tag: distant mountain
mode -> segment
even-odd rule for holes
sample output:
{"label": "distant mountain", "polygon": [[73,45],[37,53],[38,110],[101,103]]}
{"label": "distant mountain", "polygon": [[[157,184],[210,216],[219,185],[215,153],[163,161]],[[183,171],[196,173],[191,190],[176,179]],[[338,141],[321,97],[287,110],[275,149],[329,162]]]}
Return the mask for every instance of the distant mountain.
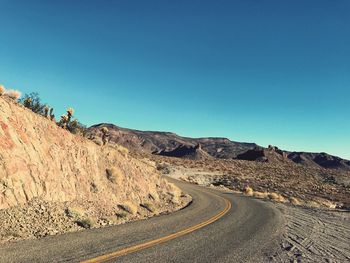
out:
{"label": "distant mountain", "polygon": [[257,145],[253,143],[243,143],[230,141],[229,139],[223,138],[192,138],[182,137],[176,134],[168,132],[148,131],[142,131],[122,128],[112,124],[100,124],[89,127],[87,136],[91,138],[102,136],[101,127],[107,127],[109,131],[109,141],[122,145],[132,151],[157,154],[158,153],[172,152],[177,148],[186,147],[193,148],[200,145],[202,151],[203,151],[215,158],[229,159],[236,158],[236,156],[250,149],[254,149]]}
{"label": "distant mountain", "polygon": [[350,161],[342,159],[342,158],[330,155],[326,153],[318,153],[298,152],[292,152],[288,153],[288,158],[297,163],[305,165],[316,165],[320,166],[324,168],[330,168],[346,170],[350,170]]}
{"label": "distant mountain", "polygon": [[291,162],[306,166],[320,167],[330,169],[336,169],[350,171],[350,161],[324,153],[292,152],[281,150],[274,146],[270,146],[267,148],[261,147],[254,143],[245,143],[232,141],[226,138],[215,138],[211,137],[203,138],[192,138],[182,137],[174,133],[169,132],[147,131],[142,131],[122,128],[112,124],[100,124],[89,127],[87,135],[90,139],[102,137],[102,127],[107,127],[109,131],[109,141],[119,144],[127,148],[131,151],[162,155],[172,157],[195,159],[217,158],[222,159],[236,159],[252,161],[269,162]]}

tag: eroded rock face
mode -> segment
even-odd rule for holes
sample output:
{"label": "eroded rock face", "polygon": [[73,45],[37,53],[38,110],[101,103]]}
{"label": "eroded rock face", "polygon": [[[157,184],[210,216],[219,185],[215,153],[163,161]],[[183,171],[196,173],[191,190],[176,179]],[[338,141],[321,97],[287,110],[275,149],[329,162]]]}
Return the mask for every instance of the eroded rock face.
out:
{"label": "eroded rock face", "polygon": [[[7,99],[0,97],[0,210],[21,204],[24,204],[39,196],[42,200],[58,202],[81,200],[101,203],[101,205],[113,206],[126,200],[139,204],[148,200],[152,194],[161,196],[167,182],[156,173],[156,169],[147,163],[137,160],[109,146],[99,146],[87,139],[74,135],[59,127],[53,122]],[[112,181],[109,172],[118,171]]]}

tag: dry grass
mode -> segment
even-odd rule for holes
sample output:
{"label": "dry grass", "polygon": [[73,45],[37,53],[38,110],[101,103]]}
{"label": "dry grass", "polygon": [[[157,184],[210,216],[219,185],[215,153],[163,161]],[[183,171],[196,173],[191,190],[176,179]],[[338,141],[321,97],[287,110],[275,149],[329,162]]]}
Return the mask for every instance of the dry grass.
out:
{"label": "dry grass", "polygon": [[171,202],[172,201],[174,204],[178,204],[182,201],[180,201],[180,198],[182,194],[181,188],[180,190],[178,187],[171,183],[168,183],[168,193],[172,198]]}
{"label": "dry grass", "polygon": [[129,152],[130,151],[126,148],[120,145],[116,144],[116,148],[124,157],[128,156]]}
{"label": "dry grass", "polygon": [[67,216],[71,218],[75,218],[75,219],[79,218],[83,218],[85,216],[85,212],[82,208],[76,207],[67,207],[65,211]]}
{"label": "dry grass", "polygon": [[[116,143],[111,142],[110,141],[109,146],[115,149],[125,157],[127,157],[129,154],[130,153],[128,149],[121,145]],[[103,145],[102,139],[99,137],[95,138],[94,137],[93,141],[95,140],[100,141]],[[139,160],[142,161],[144,160]],[[97,144],[99,144],[98,142]]]}
{"label": "dry grass", "polygon": [[10,98],[14,100],[18,100],[21,96],[21,92],[17,90],[9,89],[11,90],[7,90],[5,94]]}
{"label": "dry grass", "polygon": [[67,216],[75,220],[75,222],[77,225],[86,229],[88,229],[92,228],[95,224],[94,220],[90,218],[82,208],[78,207],[68,207],[65,212]]}
{"label": "dry grass", "polygon": [[320,208],[321,206],[318,202],[314,201],[306,201],[305,204],[305,206],[313,208]]}
{"label": "dry grass", "polygon": [[283,203],[286,202],[285,198],[281,195],[277,193],[268,193],[269,200],[270,199],[274,201]]}
{"label": "dry grass", "polygon": [[168,193],[172,195],[173,196],[177,196],[177,197],[181,196],[182,192],[180,188],[179,188],[175,185],[172,183],[168,183],[168,187],[169,187]]}
{"label": "dry grass", "polygon": [[180,179],[179,180],[183,181],[188,182],[188,178],[183,176],[182,176],[178,178]]}
{"label": "dry grass", "polygon": [[75,221],[77,225],[86,229],[89,229],[93,227],[95,223],[94,222],[91,218],[82,218],[84,219],[79,219]]}
{"label": "dry grass", "polygon": [[289,200],[291,204],[295,205],[296,206],[297,206],[301,205],[301,201],[300,203],[299,199],[295,198],[296,197],[291,197]]}
{"label": "dry grass", "polygon": [[268,197],[268,193],[266,192],[262,192],[254,191],[253,196],[257,198],[264,199]]}
{"label": "dry grass", "polygon": [[155,206],[151,203],[142,203],[144,204],[140,204],[140,206],[146,209],[150,212],[152,213],[156,212],[156,210]]}
{"label": "dry grass", "polygon": [[153,190],[151,190],[149,194],[149,197],[153,200],[157,202],[160,200],[158,199],[160,199],[158,194],[157,191]]}
{"label": "dry grass", "polygon": [[112,167],[114,168],[106,169],[106,175],[108,180],[113,183],[120,183],[122,180],[124,175],[122,171],[117,167]]}
{"label": "dry grass", "polygon": [[132,203],[133,202],[128,201],[123,204],[119,205],[120,208],[126,212],[127,212],[132,215],[137,215],[135,214],[139,211],[138,210],[137,206]]}
{"label": "dry grass", "polygon": [[5,232],[5,237],[11,237],[20,238],[21,236],[20,231],[16,230],[18,231],[9,230]]}
{"label": "dry grass", "polygon": [[315,200],[318,204],[322,206],[330,209],[334,209],[336,208],[336,204],[328,200],[324,199],[319,199]]}
{"label": "dry grass", "polygon": [[254,192],[252,188],[248,186],[247,185],[244,189],[243,193],[245,194],[243,195],[249,196],[253,196]]}
{"label": "dry grass", "polygon": [[116,214],[116,215],[118,218],[125,219],[128,217],[129,213],[125,211],[121,211],[117,213]]}

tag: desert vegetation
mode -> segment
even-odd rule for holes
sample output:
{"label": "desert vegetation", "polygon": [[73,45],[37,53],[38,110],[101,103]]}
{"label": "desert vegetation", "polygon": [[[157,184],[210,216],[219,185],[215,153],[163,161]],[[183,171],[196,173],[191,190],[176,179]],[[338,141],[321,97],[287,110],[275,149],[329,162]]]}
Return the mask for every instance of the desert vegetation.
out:
{"label": "desert vegetation", "polygon": [[0,85],[0,96],[5,96],[16,101],[21,97],[21,92],[17,90],[11,89],[7,89],[2,85]]}
{"label": "desert vegetation", "polygon": [[123,204],[118,205],[119,208],[125,212],[126,212],[132,215],[136,215],[137,211],[138,211],[137,206],[130,201],[128,201]]}
{"label": "desert vegetation", "polygon": [[70,131],[71,133],[80,135],[84,136],[86,132],[86,126],[79,122],[78,119],[74,118],[74,108],[68,108],[65,114],[61,116],[60,121],[56,122],[54,111],[54,109],[47,104],[43,103],[42,102],[38,93],[32,92],[21,97],[21,92],[17,90],[11,89],[7,89],[2,85],[0,85],[0,96],[5,96],[15,101],[17,101],[22,105],[37,114],[49,119],[54,122],[59,126]]}

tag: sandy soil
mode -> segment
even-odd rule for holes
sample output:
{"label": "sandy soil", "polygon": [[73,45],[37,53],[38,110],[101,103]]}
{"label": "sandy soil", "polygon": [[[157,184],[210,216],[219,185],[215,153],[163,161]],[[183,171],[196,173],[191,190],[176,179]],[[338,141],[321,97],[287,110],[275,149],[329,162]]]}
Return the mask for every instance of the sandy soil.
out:
{"label": "sandy soil", "polygon": [[297,207],[283,204],[276,204],[283,214],[286,220],[285,231],[283,235],[280,248],[270,257],[271,261],[278,262],[350,262],[350,213],[345,211],[334,211],[301,207]]}

